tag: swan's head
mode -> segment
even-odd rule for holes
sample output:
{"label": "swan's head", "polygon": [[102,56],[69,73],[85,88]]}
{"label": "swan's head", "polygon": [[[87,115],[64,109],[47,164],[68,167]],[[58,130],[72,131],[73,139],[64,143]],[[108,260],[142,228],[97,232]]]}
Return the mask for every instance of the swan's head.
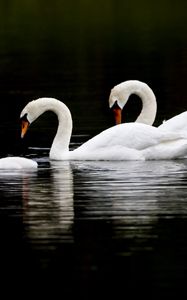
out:
{"label": "swan's head", "polygon": [[71,114],[67,106],[62,102],[61,101],[54,98],[43,97],[36,100],[34,100],[30,102],[25,106],[20,115],[21,123],[21,137],[23,138],[25,135],[28,129],[29,125],[33,122],[41,115],[45,112],[47,111],[51,111],[55,113],[57,116],[60,123],[61,120],[61,128],[62,126],[62,122],[66,127],[66,131],[68,127],[69,132],[70,131],[72,130],[72,121]]}
{"label": "swan's head", "polygon": [[123,108],[126,104],[132,91],[132,86],[134,86],[134,83],[138,81],[133,80],[129,80],[121,83],[115,86],[111,91],[109,98],[109,106],[112,110],[113,111],[116,124],[122,123],[121,122],[122,114],[122,110]]}
{"label": "swan's head", "polygon": [[31,101],[25,106],[20,115],[21,123],[21,137],[23,138],[25,135],[28,129],[29,125],[35,121],[39,116],[47,110],[48,110],[48,106],[49,102],[55,101],[59,101],[58,100],[50,98],[39,98],[39,99]]}
{"label": "swan's head", "polygon": [[113,110],[116,124],[122,123],[121,122],[122,114],[122,110],[126,104],[131,94],[135,94],[139,96],[141,96],[143,90],[148,89],[148,86],[144,83],[140,81],[136,80],[128,80],[126,81],[121,83],[115,86],[111,91],[109,98],[109,107]]}
{"label": "swan's head", "polygon": [[23,138],[25,135],[27,131],[30,124],[37,118],[36,113],[36,108],[35,110],[36,105],[34,100],[30,102],[25,106],[20,115],[21,125],[21,137]]}

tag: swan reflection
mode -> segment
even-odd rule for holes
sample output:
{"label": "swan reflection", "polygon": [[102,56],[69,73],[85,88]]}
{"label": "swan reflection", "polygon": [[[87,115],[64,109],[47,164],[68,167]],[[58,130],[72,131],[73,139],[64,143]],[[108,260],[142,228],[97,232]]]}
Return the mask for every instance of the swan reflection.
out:
{"label": "swan reflection", "polygon": [[[90,224],[100,225],[100,233],[104,229],[103,236],[107,233],[112,239],[129,239],[133,242],[142,241],[155,238],[154,229],[160,218],[165,217],[173,218],[177,215],[183,215],[187,213],[186,197],[187,195],[186,183],[187,173],[187,160],[177,161],[126,161],[122,162],[114,161],[70,161],[52,162],[47,161],[46,166],[44,162],[37,172],[11,172],[7,171],[0,174],[1,208],[4,202],[8,212],[10,211],[10,205],[12,205],[14,214],[22,217],[25,235],[34,245],[45,245],[50,243],[51,246],[62,241],[66,243],[73,242],[81,232],[78,229],[80,224],[88,231]],[[19,206],[22,202],[22,208]],[[86,234],[84,238],[88,238]]]}
{"label": "swan reflection", "polygon": [[137,162],[99,162],[95,161],[89,162],[72,162],[71,165],[75,171],[74,182],[75,191],[79,196],[77,202],[77,206],[81,205],[82,208],[77,217],[81,219],[87,218],[92,219],[99,219],[111,221],[113,225],[113,238],[124,238],[154,238],[152,230],[161,216],[168,216],[173,217],[177,214],[182,214],[187,212],[187,206],[183,200],[178,201],[180,191],[184,196],[183,184],[183,180],[186,180],[187,172],[187,162],[183,160],[181,161],[164,161],[160,162],[156,161]]}
{"label": "swan reflection", "polygon": [[[0,173],[1,197],[1,202],[6,199],[5,205],[9,213],[10,204],[13,209],[13,214],[22,216],[26,236],[31,240],[36,242],[36,240],[46,242],[51,238],[55,240],[60,235],[63,240],[72,241],[72,225],[74,217],[73,200],[73,179],[71,169],[68,162],[65,162],[59,165],[52,163],[50,167],[46,168],[39,168],[37,172],[13,170],[4,170]],[[22,209],[20,205],[22,202]],[[18,207],[19,209],[19,215],[18,212]]]}
{"label": "swan reflection", "polygon": [[[56,166],[54,162],[49,169],[45,169],[40,171],[39,178],[38,182],[35,181],[33,187],[29,188],[28,199],[28,208],[25,212],[25,218],[24,222],[28,225],[27,228],[27,233],[29,237],[33,240],[43,240],[44,243],[51,239],[56,240],[60,235],[62,240],[71,241],[72,239],[72,226],[74,217],[73,200],[73,181],[71,169],[68,162],[65,162],[59,166]],[[25,187],[22,189],[25,190]]]}

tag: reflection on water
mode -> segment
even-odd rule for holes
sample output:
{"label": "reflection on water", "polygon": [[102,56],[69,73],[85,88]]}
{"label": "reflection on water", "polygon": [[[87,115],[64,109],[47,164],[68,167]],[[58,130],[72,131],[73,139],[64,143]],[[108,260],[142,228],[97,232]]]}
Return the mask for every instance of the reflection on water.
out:
{"label": "reflection on water", "polygon": [[186,186],[187,164],[186,160],[177,161],[117,162],[50,162],[38,159],[39,167],[38,172],[0,172],[0,225],[1,243],[0,260],[5,281],[12,283],[18,283],[16,276],[18,269],[21,274],[19,278],[27,288],[31,279],[33,292],[37,286],[43,292],[60,292],[63,283],[62,296],[66,293],[80,295],[85,299],[91,299],[95,297],[100,289],[100,295],[118,295],[124,288],[126,293],[147,295],[155,289],[155,298],[161,294],[166,295],[171,295],[185,289],[186,255],[187,242],[186,227],[187,206],[186,201],[187,191]]}
{"label": "reflection on water", "polygon": [[66,161],[60,169],[54,162],[46,177],[46,170],[42,170],[41,173],[42,177],[38,181],[34,183],[34,189],[28,189],[27,183],[23,185],[23,192],[25,195],[25,189],[27,192],[25,199],[28,203],[25,211],[24,218],[24,222],[27,227],[29,239],[33,240],[36,243],[40,243],[42,239],[43,243],[48,243],[48,240],[53,239],[53,240],[58,239],[58,235],[60,234],[62,239],[71,241],[73,237],[72,236],[72,226],[74,217],[73,200],[73,181],[72,172],[68,163]]}

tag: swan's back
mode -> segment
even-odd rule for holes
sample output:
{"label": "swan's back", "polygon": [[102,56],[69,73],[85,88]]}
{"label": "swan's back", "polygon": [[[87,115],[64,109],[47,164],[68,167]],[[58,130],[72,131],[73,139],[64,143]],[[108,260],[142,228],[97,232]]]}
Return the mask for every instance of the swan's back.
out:
{"label": "swan's back", "polygon": [[160,129],[171,130],[179,131],[186,130],[187,132],[187,111],[186,111],[182,113],[176,116],[175,116],[167,121],[163,122],[164,123],[159,126]]}
{"label": "swan's back", "polygon": [[158,128],[144,124],[140,123],[126,123],[124,124],[120,124],[112,127],[102,132],[93,138],[88,141],[78,148],[80,150],[93,151],[99,148],[103,148],[107,151],[111,147],[118,146],[136,149],[137,150],[141,150],[146,148],[157,144],[164,141],[178,138],[178,134],[173,133],[158,129]]}
{"label": "swan's back", "polygon": [[21,157],[5,157],[0,159],[0,169],[37,169],[38,165],[36,161],[27,158]]}

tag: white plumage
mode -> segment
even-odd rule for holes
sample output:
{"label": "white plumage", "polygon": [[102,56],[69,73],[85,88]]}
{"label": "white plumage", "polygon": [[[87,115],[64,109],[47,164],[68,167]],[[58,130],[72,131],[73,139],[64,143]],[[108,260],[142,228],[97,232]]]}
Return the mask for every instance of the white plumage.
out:
{"label": "white plumage", "polygon": [[18,157],[14,156],[16,157],[9,157],[1,158],[0,161],[0,169],[36,169],[38,165],[36,161],[26,158],[22,157]]}
{"label": "white plumage", "polygon": [[[127,160],[158,159],[173,159],[182,157],[187,154],[187,134],[182,130],[176,132],[158,128],[149,125],[138,123],[129,123],[117,125],[105,130],[82,145],[73,151],[69,151],[69,146],[72,130],[72,120],[70,111],[64,103],[54,98],[39,98],[39,99],[29,102],[22,111],[20,117],[29,123],[31,123],[47,110],[51,110],[57,115],[59,123],[56,135],[53,141],[50,151],[50,159],[57,160]],[[22,131],[22,137],[26,131],[23,124]]]}

